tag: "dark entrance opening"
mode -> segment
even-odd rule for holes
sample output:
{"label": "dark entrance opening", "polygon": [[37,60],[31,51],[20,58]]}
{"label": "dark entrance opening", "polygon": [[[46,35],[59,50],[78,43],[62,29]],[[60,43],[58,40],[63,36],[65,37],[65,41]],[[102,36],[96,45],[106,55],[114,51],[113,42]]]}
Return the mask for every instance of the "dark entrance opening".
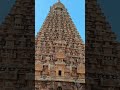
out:
{"label": "dark entrance opening", "polygon": [[62,73],[61,70],[59,70],[58,74],[60,77]]}
{"label": "dark entrance opening", "polygon": [[62,87],[58,87],[57,90],[62,90]]}

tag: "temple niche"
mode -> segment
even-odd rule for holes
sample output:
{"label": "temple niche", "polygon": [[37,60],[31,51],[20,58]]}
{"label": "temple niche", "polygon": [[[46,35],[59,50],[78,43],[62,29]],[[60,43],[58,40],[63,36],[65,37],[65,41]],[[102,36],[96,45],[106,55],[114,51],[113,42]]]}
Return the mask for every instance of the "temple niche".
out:
{"label": "temple niche", "polygon": [[63,4],[59,1],[60,2],[55,3],[50,9],[49,13],[40,30],[40,32],[38,32],[35,43],[36,45],[35,62],[36,60],[36,71],[35,69],[36,74],[35,79],[36,77],[36,90],[84,90],[85,80],[85,48],[84,44],[82,40],[67,11],[67,10]]}

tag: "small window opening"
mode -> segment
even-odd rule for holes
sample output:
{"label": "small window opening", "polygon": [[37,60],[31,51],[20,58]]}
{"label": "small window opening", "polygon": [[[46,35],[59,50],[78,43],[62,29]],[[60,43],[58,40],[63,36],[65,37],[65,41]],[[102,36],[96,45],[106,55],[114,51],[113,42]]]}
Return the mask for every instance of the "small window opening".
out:
{"label": "small window opening", "polygon": [[58,74],[60,77],[62,73],[61,70],[59,70]]}

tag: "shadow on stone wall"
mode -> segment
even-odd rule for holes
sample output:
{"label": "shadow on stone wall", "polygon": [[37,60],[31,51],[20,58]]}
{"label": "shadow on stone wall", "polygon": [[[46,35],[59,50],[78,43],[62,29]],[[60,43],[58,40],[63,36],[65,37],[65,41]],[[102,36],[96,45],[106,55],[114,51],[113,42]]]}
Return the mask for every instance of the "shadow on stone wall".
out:
{"label": "shadow on stone wall", "polygon": [[34,80],[35,74],[34,76],[35,60],[34,61],[35,54],[34,56],[35,50],[35,37],[34,32],[35,32],[34,28],[35,24],[34,17],[35,19],[34,8],[34,0],[16,0],[15,2],[11,0],[2,0],[0,4],[2,8],[0,13],[2,13],[1,16],[1,20],[2,24],[0,26],[0,90],[33,90],[35,89]]}
{"label": "shadow on stone wall", "polygon": [[[119,82],[120,75],[119,71],[120,67],[119,58],[120,58],[119,53],[120,45],[116,38],[116,36],[114,30],[112,32],[112,25],[108,23],[108,19],[103,12],[103,11],[100,6],[96,0],[86,0],[86,40],[85,47],[86,49],[85,54],[86,60],[85,58],[86,66],[85,64],[86,70],[86,90],[119,90],[120,88],[120,80]],[[105,4],[108,5],[109,3]]]}

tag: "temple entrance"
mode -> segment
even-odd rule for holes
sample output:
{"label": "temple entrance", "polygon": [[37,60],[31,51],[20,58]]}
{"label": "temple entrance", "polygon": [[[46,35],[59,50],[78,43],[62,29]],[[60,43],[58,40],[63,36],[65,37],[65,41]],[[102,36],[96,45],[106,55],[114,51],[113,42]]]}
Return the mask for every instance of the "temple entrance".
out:
{"label": "temple entrance", "polygon": [[62,87],[58,87],[57,90],[62,90]]}

